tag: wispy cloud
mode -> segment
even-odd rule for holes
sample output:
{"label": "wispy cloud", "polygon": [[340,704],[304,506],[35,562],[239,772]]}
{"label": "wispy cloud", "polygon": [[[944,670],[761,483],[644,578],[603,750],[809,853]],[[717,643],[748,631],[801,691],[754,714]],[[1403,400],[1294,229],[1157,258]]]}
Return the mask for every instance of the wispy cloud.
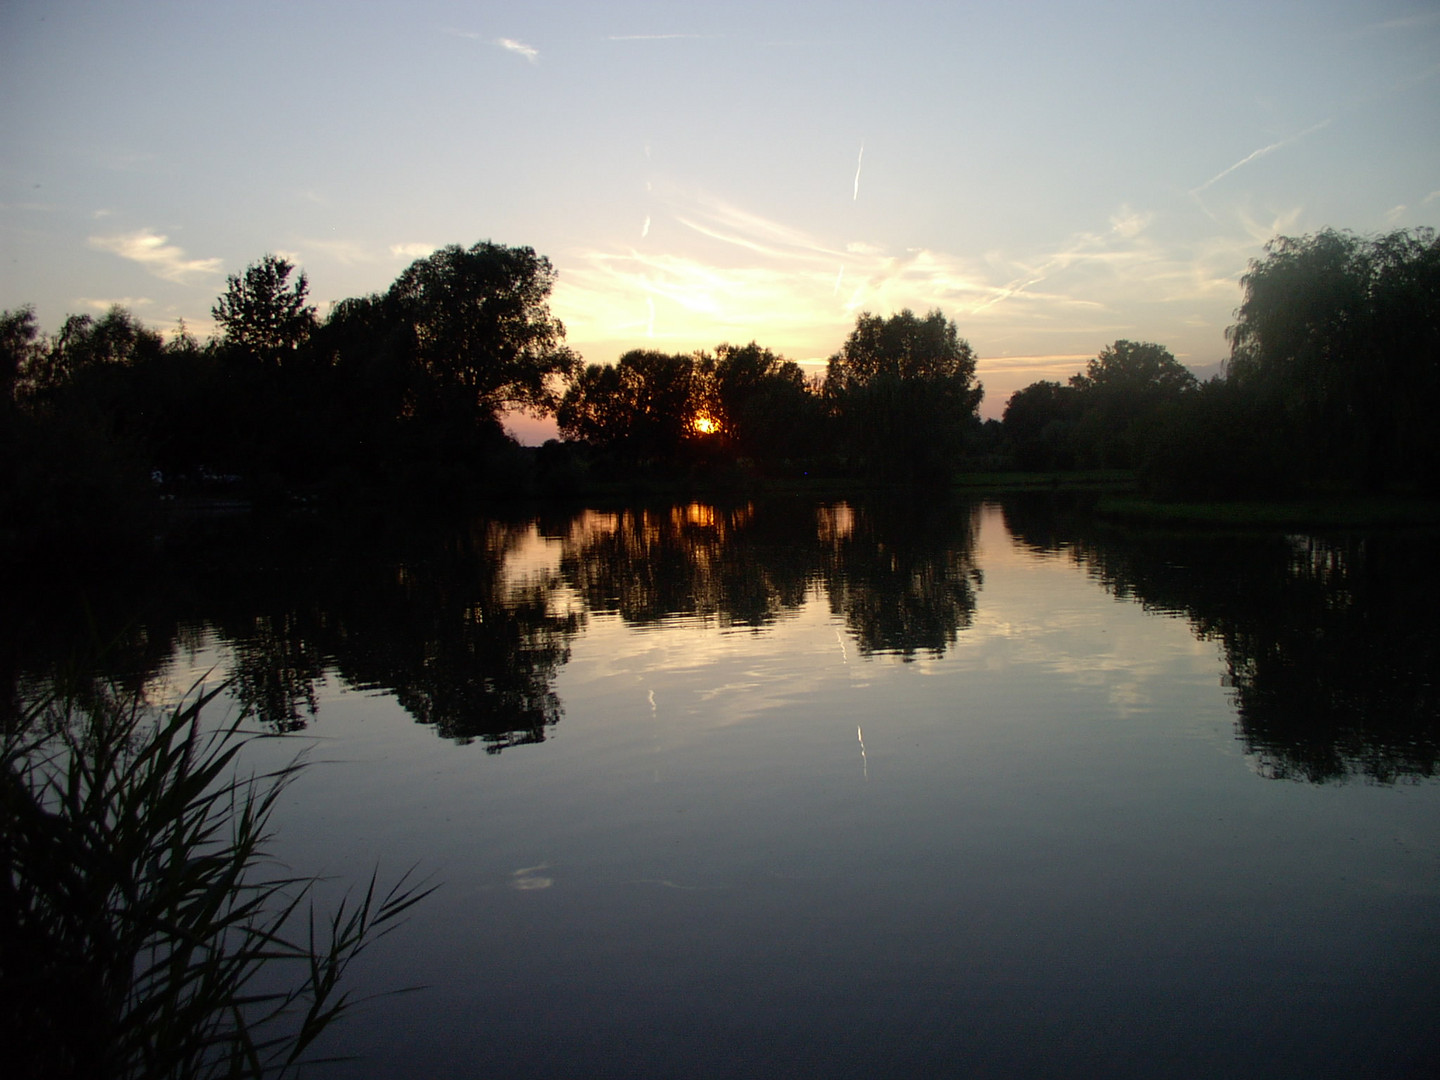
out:
{"label": "wispy cloud", "polygon": [[585,251],[565,263],[555,295],[555,307],[576,340],[620,341],[641,333],[680,348],[709,347],[722,341],[758,338],[801,359],[840,343],[859,310],[894,311],[902,307],[972,309],[994,293],[977,268],[943,254],[921,250],[892,253],[867,244],[831,245],[803,231],[714,199],[696,197],[677,208],[672,218],[693,236],[663,253],[637,250]]}
{"label": "wispy cloud", "polygon": [[127,297],[114,298],[89,298],[85,297],[77,298],[76,304],[100,312],[107,312],[114,307],[129,309],[147,306],[153,304],[153,300],[146,297]]}
{"label": "wispy cloud", "polygon": [[676,40],[700,40],[705,39],[707,35],[687,33],[664,33],[658,34],[607,35],[603,40],[612,41],[653,41]]}
{"label": "wispy cloud", "polygon": [[1189,192],[1193,196],[1200,194],[1222,179],[1246,165],[1275,151],[1291,145],[1308,136],[1329,126],[1332,121],[1327,119],[1300,132],[1255,150]]}
{"label": "wispy cloud", "polygon": [[417,259],[424,258],[430,255],[437,249],[438,245],[421,242],[410,242],[408,243],[399,243],[391,245],[389,249],[391,256],[410,259]]}
{"label": "wispy cloud", "polygon": [[1153,215],[1132,210],[1128,205],[1123,205],[1110,219],[1113,232],[1124,239],[1131,239],[1137,236],[1145,230],[1151,222]]}
{"label": "wispy cloud", "polygon": [[1083,368],[1086,362],[1094,357],[1097,353],[1067,353],[1020,356],[1002,356],[987,358],[984,365],[987,374],[1049,372],[1051,377],[1072,374]]}
{"label": "wispy cloud", "polygon": [[[604,360],[652,337],[656,347],[683,350],[712,347],[721,342],[759,340],[798,361],[822,360],[844,340],[858,313],[940,309],[953,319],[982,356],[1013,353],[1013,361],[991,366],[994,393],[1003,394],[1035,378],[1072,375],[1077,349],[1097,350],[1116,337],[1156,338],[1156,324],[1194,326],[1191,339],[1163,341],[1178,352],[1206,352],[1206,330],[1224,324],[1234,306],[1239,276],[1261,243],[1242,231],[1178,244],[1157,235],[1153,213],[1121,205],[1102,228],[1070,235],[1049,248],[966,256],[935,249],[886,249],[864,241],[845,242],[812,233],[702,194],[671,192],[663,200],[676,230],[666,230],[663,249],[620,247],[569,252],[556,260],[561,272],[551,306],[567,325],[572,343],[592,359]],[[1224,346],[1218,331],[1212,334],[1217,354]]]}
{"label": "wispy cloud", "polygon": [[156,276],[172,282],[183,283],[195,276],[206,276],[220,273],[223,264],[219,258],[189,259],[182,248],[167,242],[168,238],[149,229],[142,229],[133,232],[103,236],[90,236],[89,246],[139,263]]}
{"label": "wispy cloud", "polygon": [[539,51],[531,46],[510,38],[500,38],[495,40],[494,44],[507,51],[520,55],[532,64],[538,63]]}
{"label": "wispy cloud", "polygon": [[1303,214],[1302,207],[1293,207],[1285,211],[1272,213],[1268,217],[1257,218],[1245,207],[1236,212],[1237,220],[1254,245],[1262,245],[1275,237],[1283,235],[1292,235],[1299,229]]}
{"label": "wispy cloud", "polygon": [[490,44],[521,56],[533,64],[538,63],[539,52],[536,48],[512,38],[505,37],[493,38],[478,32],[449,27],[442,30],[445,35]]}

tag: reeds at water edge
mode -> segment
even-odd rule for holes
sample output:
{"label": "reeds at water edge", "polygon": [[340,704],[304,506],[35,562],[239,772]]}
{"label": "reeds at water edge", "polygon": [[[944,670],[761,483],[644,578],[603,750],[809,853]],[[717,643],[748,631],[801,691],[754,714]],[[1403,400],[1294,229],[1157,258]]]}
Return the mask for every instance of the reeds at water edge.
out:
{"label": "reeds at water edge", "polygon": [[383,892],[373,874],[362,892],[348,893],[328,915],[317,912],[312,893],[318,879],[279,873],[267,853],[276,802],[305,766],[301,756],[268,773],[244,774],[237,756],[252,737],[235,721],[207,727],[201,716],[223,689],[196,688],[180,704],[158,715],[135,695],[104,693],[79,701],[54,697],[32,702],[4,732],[0,792],[0,1034],[10,1077],[124,1078],[281,1077],[295,1074],[321,1033],[356,1003],[342,985],[348,965],[435,887],[412,883],[410,871]]}

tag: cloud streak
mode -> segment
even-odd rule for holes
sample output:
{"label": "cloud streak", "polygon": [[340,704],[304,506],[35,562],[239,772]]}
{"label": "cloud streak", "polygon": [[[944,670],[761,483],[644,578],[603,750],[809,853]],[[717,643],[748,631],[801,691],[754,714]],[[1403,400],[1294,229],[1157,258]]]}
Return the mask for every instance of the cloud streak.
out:
{"label": "cloud streak", "polygon": [[687,33],[664,33],[659,34],[608,35],[602,40],[611,41],[654,41],[677,40],[705,40],[706,35]]}
{"label": "cloud streak", "polygon": [[127,296],[116,298],[79,298],[78,303],[90,309],[102,312],[107,312],[115,307],[130,309],[147,306],[153,304],[153,300],[146,297],[131,297]]}
{"label": "cloud streak", "polygon": [[539,54],[538,50],[526,44],[510,38],[500,38],[495,40],[494,44],[505,50],[521,56],[533,65],[538,62]]}
{"label": "cloud streak", "polygon": [[[1186,362],[1206,365],[1223,353],[1222,328],[1233,310],[1240,274],[1263,240],[1224,234],[1180,243],[1153,235],[1154,213],[1121,204],[1101,228],[1073,234],[1041,249],[970,257],[927,248],[899,250],[818,235],[694,191],[671,193],[666,201],[671,223],[663,250],[650,250],[622,242],[615,248],[572,251],[556,260],[561,273],[550,306],[567,326],[570,343],[592,361],[608,361],[639,344],[680,352],[754,339],[801,363],[822,364],[853,327],[857,313],[942,310],[976,348],[987,392],[982,414],[999,417],[1011,392],[1040,378],[1065,380],[1116,337],[1162,341]],[[1187,334],[1161,333],[1177,326],[1189,327]]]}
{"label": "cloud streak", "polygon": [[492,38],[477,32],[458,29],[453,27],[442,30],[445,35],[490,44],[522,57],[532,64],[538,63],[539,51],[530,45],[509,37]]}
{"label": "cloud streak", "polygon": [[167,242],[168,238],[149,229],[142,229],[133,232],[89,237],[89,245],[94,249],[108,252],[140,264],[157,277],[176,283],[185,283],[193,277],[214,275],[221,271],[222,263],[219,258],[189,259],[182,248]]}
{"label": "cloud streak", "polygon": [[[1065,379],[1115,337],[1162,340],[1181,356],[1203,365],[1224,349],[1219,331],[1232,311],[1240,274],[1262,238],[1222,235],[1178,244],[1152,235],[1155,214],[1121,204],[1100,229],[1072,234],[1047,249],[969,257],[923,247],[901,250],[817,235],[693,190],[668,194],[667,216],[680,229],[666,231],[666,246],[657,250],[631,246],[573,251],[556,260],[561,272],[551,307],[567,326],[571,343],[591,360],[606,361],[644,341],[674,352],[713,347],[720,342],[757,340],[802,363],[820,363],[845,339],[858,313],[941,309],[976,347],[987,388],[985,415],[998,415],[1012,391],[1039,378]],[[1189,336],[1162,336],[1160,325],[1191,327]]]}
{"label": "cloud streak", "polygon": [[1329,118],[1296,134],[1255,150],[1189,192],[1193,196],[1200,194],[1218,182],[1246,165],[1275,151],[1291,145],[1304,138],[1329,126],[1333,122]]}

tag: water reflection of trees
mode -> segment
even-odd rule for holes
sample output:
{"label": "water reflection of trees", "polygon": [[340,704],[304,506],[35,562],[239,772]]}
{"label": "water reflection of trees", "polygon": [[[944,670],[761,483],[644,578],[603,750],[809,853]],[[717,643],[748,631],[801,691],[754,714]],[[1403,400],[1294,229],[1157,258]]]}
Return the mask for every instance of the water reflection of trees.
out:
{"label": "water reflection of trees", "polygon": [[354,644],[337,657],[336,670],[350,685],[392,692],[417,721],[433,725],[439,735],[459,740],[483,739],[494,753],[510,745],[543,741],[546,729],[560,719],[562,708],[552,686],[558,669],[568,660],[570,641],[583,623],[580,613],[556,609],[552,603],[559,582],[552,571],[515,583],[504,571],[505,556],[529,533],[529,526],[481,523],[444,551],[391,568],[385,582],[390,601],[353,610],[345,627]]}
{"label": "water reflection of trees", "polygon": [[[175,544],[148,569],[91,580],[67,595],[47,585],[25,599],[13,594],[0,647],[9,700],[19,702],[22,682],[56,684],[79,625],[94,653],[77,657],[67,668],[138,692],[170,669],[176,657],[190,667],[212,645],[239,708],[272,730],[293,733],[313,723],[327,682],[390,695],[417,720],[448,739],[485,742],[490,750],[542,740],[563,712],[553,684],[588,611],[615,614],[634,626],[648,626],[677,615],[760,632],[823,598],[854,637],[862,654],[941,655],[973,618],[980,575],[973,558],[974,510],[970,504],[817,504],[797,499],[725,507],[694,503],[672,507],[560,513],[514,522],[482,520],[464,529],[405,528],[394,522],[340,522],[311,518],[227,521],[192,545]],[[529,574],[510,570],[541,537],[558,547],[558,559],[533,559]]]}
{"label": "water reflection of trees", "polygon": [[1088,516],[1036,501],[1006,504],[1006,521],[1017,538],[1041,550],[1068,550],[1076,562],[1116,595],[1135,599],[1150,608],[1185,615],[1200,636],[1222,644],[1238,714],[1238,735],[1264,775],[1319,782],[1357,775],[1380,781],[1436,776],[1440,760],[1440,703],[1435,672],[1440,671],[1440,635],[1432,616],[1440,601],[1433,538],[1392,533],[1337,537],[1263,535],[1157,534],[1098,528]]}
{"label": "water reflection of trees", "polygon": [[[68,669],[137,689],[159,678],[177,652],[197,653],[210,641],[221,646],[225,676],[241,709],[274,731],[303,729],[317,710],[321,686],[331,677],[352,688],[392,694],[416,720],[457,741],[483,740],[491,750],[542,739],[562,713],[552,683],[583,617],[552,604],[558,582],[553,572],[516,580],[505,572],[506,557],[529,535],[529,525],[486,522],[464,531],[399,530],[394,534],[311,520],[252,527],[238,519],[223,538],[209,537],[189,554],[174,552],[148,574],[88,583],[82,594],[33,596],[24,601],[51,630],[39,648],[11,636],[5,643],[15,686],[55,685]],[[83,637],[92,654],[58,666],[53,658],[73,649],[77,624],[92,627]]]}
{"label": "water reflection of trees", "polygon": [[651,625],[670,615],[713,619],[721,625],[760,628],[796,611],[823,587],[831,610],[843,619],[863,653],[896,653],[908,659],[922,651],[941,655],[972,620],[980,574],[973,561],[974,506],[941,502],[816,506],[799,500],[721,509],[701,504],[583,515],[566,525],[561,572],[593,612],[615,613],[634,625]]}
{"label": "water reflection of trees", "polygon": [[940,656],[972,622],[982,573],[973,560],[976,508],[970,503],[895,501],[870,506],[857,513],[834,515],[825,524],[825,580],[831,610],[845,619],[863,653],[897,653],[908,660],[922,650]]}
{"label": "water reflection of trees", "polygon": [[560,572],[593,613],[615,613],[632,625],[653,625],[668,616],[682,615],[716,620],[719,624],[760,628],[800,609],[819,563],[814,507],[808,504],[724,507],[693,503],[671,507],[627,509],[609,512],[586,511],[557,529],[563,543]]}

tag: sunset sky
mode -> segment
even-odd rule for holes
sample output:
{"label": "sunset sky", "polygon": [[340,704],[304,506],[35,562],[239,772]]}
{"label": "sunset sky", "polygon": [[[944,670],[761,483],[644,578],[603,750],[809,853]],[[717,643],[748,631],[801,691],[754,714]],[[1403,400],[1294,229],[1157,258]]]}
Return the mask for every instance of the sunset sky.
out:
{"label": "sunset sky", "polygon": [[1245,268],[1271,237],[1333,227],[1368,233],[1440,222],[1440,3],[1423,2],[1133,4],[805,3],[185,3],[9,1],[0,6],[0,309],[33,303],[44,328],[118,302],[163,330],[181,318],[203,337],[224,278],[271,251],[303,266],[316,304],[385,289],[408,262],[444,243],[532,245],[560,271],[551,307],[586,361],[609,361],[634,346],[682,351],[753,339],[799,361],[824,361],[863,312],[942,309],[978,352],[987,416],[998,416],[1010,392],[1039,378],[1065,378],[1117,337],[1161,342],[1204,376],[1218,369]]}

